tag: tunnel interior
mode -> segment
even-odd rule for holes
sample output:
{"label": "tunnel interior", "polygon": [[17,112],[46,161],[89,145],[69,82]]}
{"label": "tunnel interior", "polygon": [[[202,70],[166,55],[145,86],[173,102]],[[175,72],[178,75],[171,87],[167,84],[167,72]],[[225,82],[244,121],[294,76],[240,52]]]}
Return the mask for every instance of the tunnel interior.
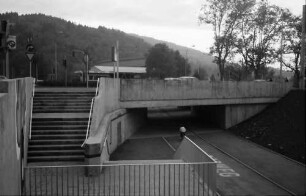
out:
{"label": "tunnel interior", "polygon": [[[181,107],[147,108],[147,120],[145,124],[111,154],[110,160],[114,161],[123,160],[160,160],[173,159],[174,151],[179,145],[181,140],[180,135],[179,128],[183,126],[187,129],[186,135],[192,134],[194,132],[212,131],[221,130],[209,117],[209,112],[202,108],[199,110],[195,110],[195,108],[189,106],[187,107]],[[207,114],[203,113],[205,110]]]}

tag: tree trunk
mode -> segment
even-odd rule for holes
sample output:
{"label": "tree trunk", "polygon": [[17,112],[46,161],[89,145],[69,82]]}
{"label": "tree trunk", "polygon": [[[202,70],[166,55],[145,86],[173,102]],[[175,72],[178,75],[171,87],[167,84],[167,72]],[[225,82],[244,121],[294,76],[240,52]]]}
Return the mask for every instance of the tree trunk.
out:
{"label": "tree trunk", "polygon": [[299,88],[299,85],[300,75],[298,70],[295,70],[294,73],[293,83],[293,87],[298,88]]}

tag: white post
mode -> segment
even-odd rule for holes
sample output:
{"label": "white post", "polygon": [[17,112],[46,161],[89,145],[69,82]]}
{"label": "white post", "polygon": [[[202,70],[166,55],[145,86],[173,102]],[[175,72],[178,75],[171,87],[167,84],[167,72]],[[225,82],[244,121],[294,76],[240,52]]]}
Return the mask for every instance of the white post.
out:
{"label": "white post", "polygon": [[88,67],[88,63],[89,59],[88,58],[88,54],[86,54],[86,85],[88,89],[88,71],[89,73]]}

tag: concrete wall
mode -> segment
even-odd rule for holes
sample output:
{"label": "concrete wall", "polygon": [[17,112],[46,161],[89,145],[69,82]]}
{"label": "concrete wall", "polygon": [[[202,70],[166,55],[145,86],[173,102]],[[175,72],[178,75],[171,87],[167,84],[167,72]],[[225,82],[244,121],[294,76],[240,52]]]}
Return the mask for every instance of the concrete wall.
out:
{"label": "concrete wall", "polygon": [[224,124],[222,124],[221,128],[227,129],[240,123],[259,113],[265,109],[268,105],[269,104],[249,104],[247,105],[227,105],[225,108],[225,117]]}
{"label": "concrete wall", "polygon": [[[91,134],[87,140],[84,146],[85,160],[86,164],[91,165],[99,165],[109,160],[110,154],[120,145],[126,140],[134,133],[145,123],[146,119],[146,109],[135,109],[133,110],[119,109],[105,115],[102,121],[101,126],[97,129],[95,135]],[[90,175],[98,174],[96,170],[90,170],[88,171]]]}
{"label": "concrete wall", "polygon": [[264,110],[268,105],[269,104],[248,104],[240,105],[236,104],[238,105],[225,105],[203,106],[195,106],[192,108],[195,113],[197,116],[205,121],[210,122],[218,126],[223,129],[227,129],[240,123],[248,119]]}
{"label": "concrete wall", "polygon": [[210,193],[215,193],[216,187],[216,162],[202,149],[187,137],[184,137],[184,138],[179,147],[176,151],[174,155],[174,159],[180,159],[188,163],[203,163],[200,165],[191,165],[197,174],[202,180],[203,183],[205,183]]}
{"label": "concrete wall", "polygon": [[175,81],[153,80],[142,80],[130,79],[128,80],[121,80],[120,95],[121,106],[124,108],[139,107],[153,107],[172,106],[195,105],[216,105],[249,103],[265,103],[274,102],[291,90],[292,85],[291,83],[269,82],[242,82],[218,81],[214,82],[204,81]]}
{"label": "concrete wall", "polygon": [[199,162],[204,163],[202,162],[209,163],[215,163],[213,159],[211,159],[209,155],[187,137],[184,137],[184,138],[180,144],[174,155],[173,159],[179,159],[184,161],[185,162],[194,163]]}
{"label": "concrete wall", "polygon": [[120,109],[119,100],[120,82],[121,81],[108,78],[100,78],[99,89],[98,94],[95,98],[91,124],[90,135],[95,135],[98,130],[99,130],[98,127],[101,127],[101,124],[103,121],[104,116],[110,112]]}
{"label": "concrete wall", "polygon": [[27,149],[27,142],[30,122],[31,100],[32,96],[33,82],[32,78],[23,78],[25,79],[3,80],[0,81],[0,195],[20,195],[22,180],[22,165],[25,164]]}
{"label": "concrete wall", "polygon": [[116,148],[133,134],[146,121],[146,109],[120,109],[119,98],[119,92],[120,88],[119,84],[119,80],[115,80],[107,78],[101,78],[99,87],[99,91],[98,95],[95,99],[92,121],[89,137],[86,141],[84,147],[84,151],[86,159],[86,163],[90,165],[98,165],[104,162],[109,160],[109,156]]}

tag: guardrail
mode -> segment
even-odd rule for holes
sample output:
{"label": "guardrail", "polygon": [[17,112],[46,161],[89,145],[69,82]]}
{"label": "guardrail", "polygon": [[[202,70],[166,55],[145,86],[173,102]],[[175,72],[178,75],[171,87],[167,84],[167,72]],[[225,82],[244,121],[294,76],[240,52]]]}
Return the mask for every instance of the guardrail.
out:
{"label": "guardrail", "polygon": [[[89,165],[55,166],[25,167],[25,184],[24,195],[105,195],[114,196],[120,195],[124,196],[129,195],[137,196],[152,195],[177,195],[212,196],[216,195],[216,184],[215,177],[211,176],[216,174],[216,163],[147,163],[134,164],[110,164],[90,166]],[[93,176],[87,176],[85,171],[89,167],[96,167],[97,173]]]}

